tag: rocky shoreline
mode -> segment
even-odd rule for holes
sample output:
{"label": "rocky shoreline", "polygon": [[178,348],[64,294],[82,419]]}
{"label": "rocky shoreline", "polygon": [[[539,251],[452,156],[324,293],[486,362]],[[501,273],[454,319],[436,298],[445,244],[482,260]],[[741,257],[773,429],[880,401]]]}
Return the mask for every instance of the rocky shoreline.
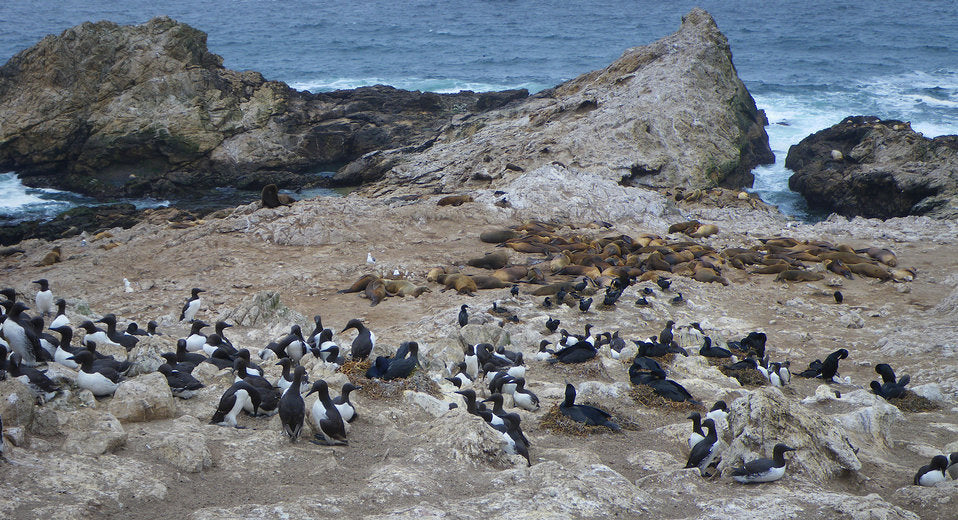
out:
{"label": "rocky shoreline", "polygon": [[[744,191],[751,167],[765,158],[764,118],[734,73],[727,42],[703,10],[687,15],[679,32],[647,47],[628,50],[615,64],[528,99],[497,99],[487,112],[462,114],[440,125],[427,147],[371,151],[340,171],[367,184],[345,197],[317,197],[269,209],[256,202],[198,217],[174,209],[154,210],[136,223],[113,221],[103,234],[67,229],[51,240],[25,239],[0,256],[1,284],[32,304],[36,279],[47,279],[74,325],[114,313],[122,324],[155,320],[162,335],[143,339],[132,349],[104,348],[134,367],[112,397],[97,398],[79,386],[77,371],[52,362],[45,369],[61,390],[41,405],[30,388],[12,377],[0,382],[4,445],[0,513],[4,518],[412,518],[583,518],[645,516],[670,519],[779,518],[951,520],[958,480],[927,487],[911,484],[916,471],[936,454],[958,451],[958,323],[958,222],[919,216],[872,219],[834,215],[816,224],[796,222]],[[421,366],[409,384],[361,379],[362,370],[317,360],[303,362],[311,381],[323,378],[335,392],[349,380],[365,387],[352,395],[359,414],[343,447],[289,441],[277,417],[238,417],[242,430],[208,423],[235,374],[204,362],[192,374],[205,385],[192,399],[178,399],[156,369],[191,328],[178,318],[193,287],[205,289],[198,319],[233,323],[228,337],[254,355],[297,325],[311,331],[315,315],[334,331],[333,340],[346,352],[355,335],[343,327],[360,318],[378,337],[371,357],[393,355],[404,341],[417,341]],[[487,343],[523,354],[527,386],[542,401],[538,411],[513,408],[530,443],[529,459],[506,453],[501,435],[472,414],[449,380],[470,344]],[[795,377],[781,389],[758,379],[732,377],[698,351],[706,334],[721,347],[752,332],[765,333],[770,360],[788,362],[794,374],[841,348],[848,350],[834,382]],[[639,341],[659,334],[667,321],[675,321],[675,341],[690,354],[659,357],[663,370],[702,404],[648,399],[629,371]],[[289,89],[218,68],[200,32],[164,19],[134,29],[160,41],[192,41],[189,55],[204,67],[183,72],[253,87],[250,99]],[[690,410],[704,412],[720,398],[729,404],[729,427],[720,435],[718,475],[704,479],[697,468],[686,469]],[[606,345],[586,362],[568,365],[535,359],[543,338],[557,344],[562,334],[546,328],[553,317],[569,332],[615,332],[628,341],[616,358]],[[431,277],[435,268],[500,280],[471,261],[492,252],[525,273],[513,295],[510,283],[495,289],[446,288]],[[598,283],[629,279],[618,300],[607,305],[597,284],[589,307],[551,302],[536,293],[548,283],[581,284],[586,272]],[[555,417],[569,382],[577,388],[578,400],[610,411],[623,428],[556,428]],[[792,446],[784,479],[748,487],[731,479],[731,467],[770,454],[779,441]],[[881,362],[910,377],[909,390],[921,406],[879,397],[868,389]],[[366,275],[406,280],[423,289],[402,297],[386,291],[341,292]],[[500,247],[481,238],[504,228],[526,230],[526,247]],[[702,87],[669,93],[677,70]],[[867,248],[892,251],[895,265],[866,257]],[[847,277],[836,271],[845,260],[871,266]],[[93,23],[75,32],[131,30]],[[280,366],[261,361],[269,380],[279,378]],[[456,323],[462,304],[470,306],[468,325]],[[695,220],[702,233],[677,229]],[[477,392],[487,397],[487,381],[478,381]],[[667,119],[677,125],[677,134],[662,126]],[[641,83],[655,94],[643,99]]]}

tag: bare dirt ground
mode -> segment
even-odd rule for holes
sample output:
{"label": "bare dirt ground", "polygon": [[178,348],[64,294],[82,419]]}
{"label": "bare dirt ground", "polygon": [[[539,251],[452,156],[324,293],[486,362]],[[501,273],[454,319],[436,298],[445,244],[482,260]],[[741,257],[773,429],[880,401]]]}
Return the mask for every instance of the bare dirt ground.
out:
{"label": "bare dirt ground", "polygon": [[[658,334],[667,318],[680,323],[700,322],[719,345],[757,329],[767,333],[772,359],[789,359],[795,373],[840,347],[851,351],[839,370],[852,383],[832,385],[843,393],[867,386],[878,362],[890,363],[899,374],[912,374],[912,385],[940,383],[953,404],[925,413],[904,412],[905,420],[891,426],[892,445],[882,448],[883,464],[867,461],[859,474],[816,484],[790,474],[768,487],[803,493],[824,491],[863,496],[873,493],[924,518],[947,518],[947,506],[919,510],[895,498],[895,490],[910,484],[915,471],[929,460],[922,447],[942,447],[958,439],[958,416],[953,408],[957,381],[954,357],[943,357],[942,334],[955,329],[955,318],[934,310],[954,289],[948,277],[958,272],[958,244],[954,241],[888,241],[825,235],[817,238],[862,247],[877,245],[895,250],[901,265],[918,268],[918,278],[907,285],[861,278],[843,282],[844,304],[836,304],[824,282],[782,284],[771,275],[751,275],[728,268],[729,287],[674,277],[673,286],[688,302],[678,307],[666,302],[671,295],[658,295],[644,316],[633,304],[639,286],[630,287],[614,310],[542,309],[541,298],[524,294],[512,299],[507,289],[485,290],[470,298],[436,286],[418,298],[388,298],[375,307],[358,295],[336,293],[366,272],[399,270],[422,285],[427,271],[436,265],[457,265],[494,247],[477,239],[484,224],[508,224],[508,219],[484,217],[482,208],[436,208],[423,201],[418,209],[376,207],[363,217],[348,214],[342,201],[317,201],[313,219],[295,219],[308,235],[309,225],[332,228],[320,245],[277,245],[273,236],[256,233],[256,222],[243,229],[240,216],[183,230],[145,224],[82,247],[79,238],[60,240],[64,261],[48,267],[35,266],[53,244],[35,241],[25,243],[26,254],[0,259],[0,284],[32,295],[31,280],[48,278],[56,295],[72,303],[85,302],[94,317],[113,311],[123,322],[159,319],[161,333],[184,338],[188,328],[174,321],[192,286],[206,289],[201,317],[210,323],[261,290],[281,293],[282,303],[308,319],[299,324],[308,331],[313,314],[338,333],[350,318],[361,318],[378,336],[377,353],[391,353],[401,341],[416,339],[426,345],[457,335],[456,315],[462,302],[470,305],[477,320],[499,321],[483,312],[496,300],[516,311],[522,322],[505,326],[528,361],[528,387],[543,400],[540,412],[521,414],[534,466],[548,461],[604,464],[631,482],[658,472],[663,465],[681,469],[687,456],[687,410],[651,409],[637,405],[626,396],[587,399],[622,413],[640,425],[637,430],[576,437],[540,429],[539,418],[560,399],[564,382],[583,383],[570,370],[532,361],[545,315],[560,318],[564,328],[577,333],[589,322],[599,331],[617,331],[630,340]],[[0,465],[3,487],[21,493],[0,509],[5,518],[36,518],[42,511],[55,517],[140,518],[319,517],[420,516],[471,517],[463,505],[502,490],[495,466],[434,468],[412,454],[431,445],[424,429],[438,419],[403,399],[377,400],[361,392],[353,397],[361,413],[352,428],[349,447],[333,448],[285,441],[276,419],[241,418],[245,431],[206,425],[224,385],[217,380],[194,403],[178,403],[179,413],[196,414],[214,465],[200,473],[185,473],[156,460],[150,444],[170,426],[172,420],[123,424],[130,437],[117,453],[93,457],[67,455],[59,451],[59,437],[32,436],[27,447],[7,449],[11,464]],[[142,483],[116,486],[116,497],[106,497],[98,485],[55,478],[56,459],[72,457],[105,473],[116,467]],[[292,323],[230,329],[232,341],[255,352]],[[736,501],[762,490],[740,486],[726,477],[707,483],[710,497]],[[903,335],[920,344],[927,335],[926,355],[882,353],[883,338]],[[690,518],[702,513],[693,496],[683,501],[665,501],[655,509],[658,517]],[[754,236],[724,232],[703,242],[721,247],[754,245]],[[599,383],[629,382],[626,363],[604,363]],[[785,395],[798,400],[813,394],[822,381],[794,378]],[[586,231],[601,236],[650,232],[664,235],[666,230],[624,226],[606,230],[593,228]],[[393,464],[409,474],[394,486],[379,482]],[[744,391],[731,389],[725,395],[697,395],[707,406],[721,397],[730,402]],[[849,328],[841,316],[854,312],[864,321],[862,328]],[[247,215],[274,213],[261,227],[295,209],[251,211]],[[162,483],[166,493],[144,493],[145,481]],[[515,255],[514,263],[532,262],[542,255]],[[134,292],[124,292],[123,277],[133,284]],[[659,453],[657,461],[642,461],[651,452]],[[99,248],[110,241],[120,245],[109,250]],[[377,259],[375,266],[366,263],[367,252]],[[336,336],[346,346],[351,334]]]}

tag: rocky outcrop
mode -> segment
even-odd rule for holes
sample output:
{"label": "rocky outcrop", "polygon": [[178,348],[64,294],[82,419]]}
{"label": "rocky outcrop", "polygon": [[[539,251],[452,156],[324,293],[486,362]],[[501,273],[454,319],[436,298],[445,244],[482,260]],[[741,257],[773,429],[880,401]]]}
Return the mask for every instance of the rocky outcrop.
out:
{"label": "rocky outcrop", "polygon": [[298,173],[324,165],[348,161],[374,150],[418,145],[432,137],[454,114],[494,108],[527,95],[525,90],[480,94],[469,92],[451,95],[403,91],[383,86],[319,94],[295,91],[282,82],[268,81],[258,72],[224,69],[221,56],[208,52],[205,33],[162,16],[139,26],[122,26],[109,22],[86,23],[49,37],[11,58],[0,70],[0,168],[18,171],[26,184],[60,187],[98,196],[156,194],[173,194],[204,187],[231,185],[256,190],[269,183],[287,186],[305,182]]}
{"label": "rocky outcrop", "polygon": [[795,172],[789,179],[789,188],[802,194],[811,206],[844,215],[884,219],[909,215],[927,215],[932,217],[951,219],[958,217],[958,135],[944,136],[928,139],[912,129],[909,123],[893,120],[882,120],[872,116],[847,117],[838,124],[807,137],[789,149],[785,165]]}
{"label": "rocky outcrop", "polygon": [[767,121],[735,72],[728,43],[709,14],[697,8],[685,16],[678,32],[649,45],[630,49],[608,67],[578,77],[520,103],[481,115],[464,115],[445,128],[431,147],[413,155],[403,151],[374,152],[346,166],[336,175],[344,181],[382,180],[365,193],[379,194],[426,189],[450,192],[463,187],[497,185],[523,171],[530,171],[556,162],[622,183],[647,186],[684,186],[693,188],[750,186],[753,179],[750,170],[756,165],[773,161],[764,127]]}

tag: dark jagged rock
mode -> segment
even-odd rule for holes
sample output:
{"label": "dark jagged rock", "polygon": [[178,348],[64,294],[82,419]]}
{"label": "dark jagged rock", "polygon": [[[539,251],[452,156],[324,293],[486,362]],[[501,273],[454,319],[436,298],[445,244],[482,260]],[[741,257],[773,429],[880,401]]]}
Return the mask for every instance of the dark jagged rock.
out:
{"label": "dark jagged rock", "polygon": [[909,215],[921,215],[951,219],[958,217],[958,136],[952,135],[929,139],[912,130],[909,123],[895,120],[882,120],[873,116],[856,116],[847,118],[840,123],[811,135],[790,148],[785,165],[795,172],[789,179],[789,188],[802,194],[811,206],[847,216],[859,216],[884,219]]}
{"label": "dark jagged rock", "polygon": [[272,182],[283,188],[302,186],[308,179],[301,173],[350,161],[374,150],[418,145],[434,136],[455,114],[492,109],[529,94],[525,90],[485,93],[440,94],[404,91],[382,85],[320,94],[297,91],[252,71],[239,72],[223,68],[221,56],[208,52],[205,33],[162,16],[139,26],[122,26],[109,22],[86,23],[67,30],[15,55],[0,70],[0,168],[17,171],[26,185],[63,188],[100,197],[179,194],[206,187],[239,186],[257,190]]}

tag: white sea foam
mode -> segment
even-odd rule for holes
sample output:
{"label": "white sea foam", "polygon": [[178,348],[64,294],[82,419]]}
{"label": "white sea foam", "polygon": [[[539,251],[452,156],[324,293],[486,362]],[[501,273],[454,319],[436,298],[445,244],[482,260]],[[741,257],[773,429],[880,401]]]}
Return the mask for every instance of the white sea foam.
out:
{"label": "white sea foam", "polygon": [[526,88],[531,92],[536,92],[552,86],[527,82],[509,85],[460,80],[452,78],[397,78],[370,77],[366,78],[335,78],[327,79],[323,78],[290,82],[289,86],[297,90],[305,90],[315,93],[377,85],[386,85],[405,90],[441,93],[455,93],[463,91],[484,92],[522,88]]}

